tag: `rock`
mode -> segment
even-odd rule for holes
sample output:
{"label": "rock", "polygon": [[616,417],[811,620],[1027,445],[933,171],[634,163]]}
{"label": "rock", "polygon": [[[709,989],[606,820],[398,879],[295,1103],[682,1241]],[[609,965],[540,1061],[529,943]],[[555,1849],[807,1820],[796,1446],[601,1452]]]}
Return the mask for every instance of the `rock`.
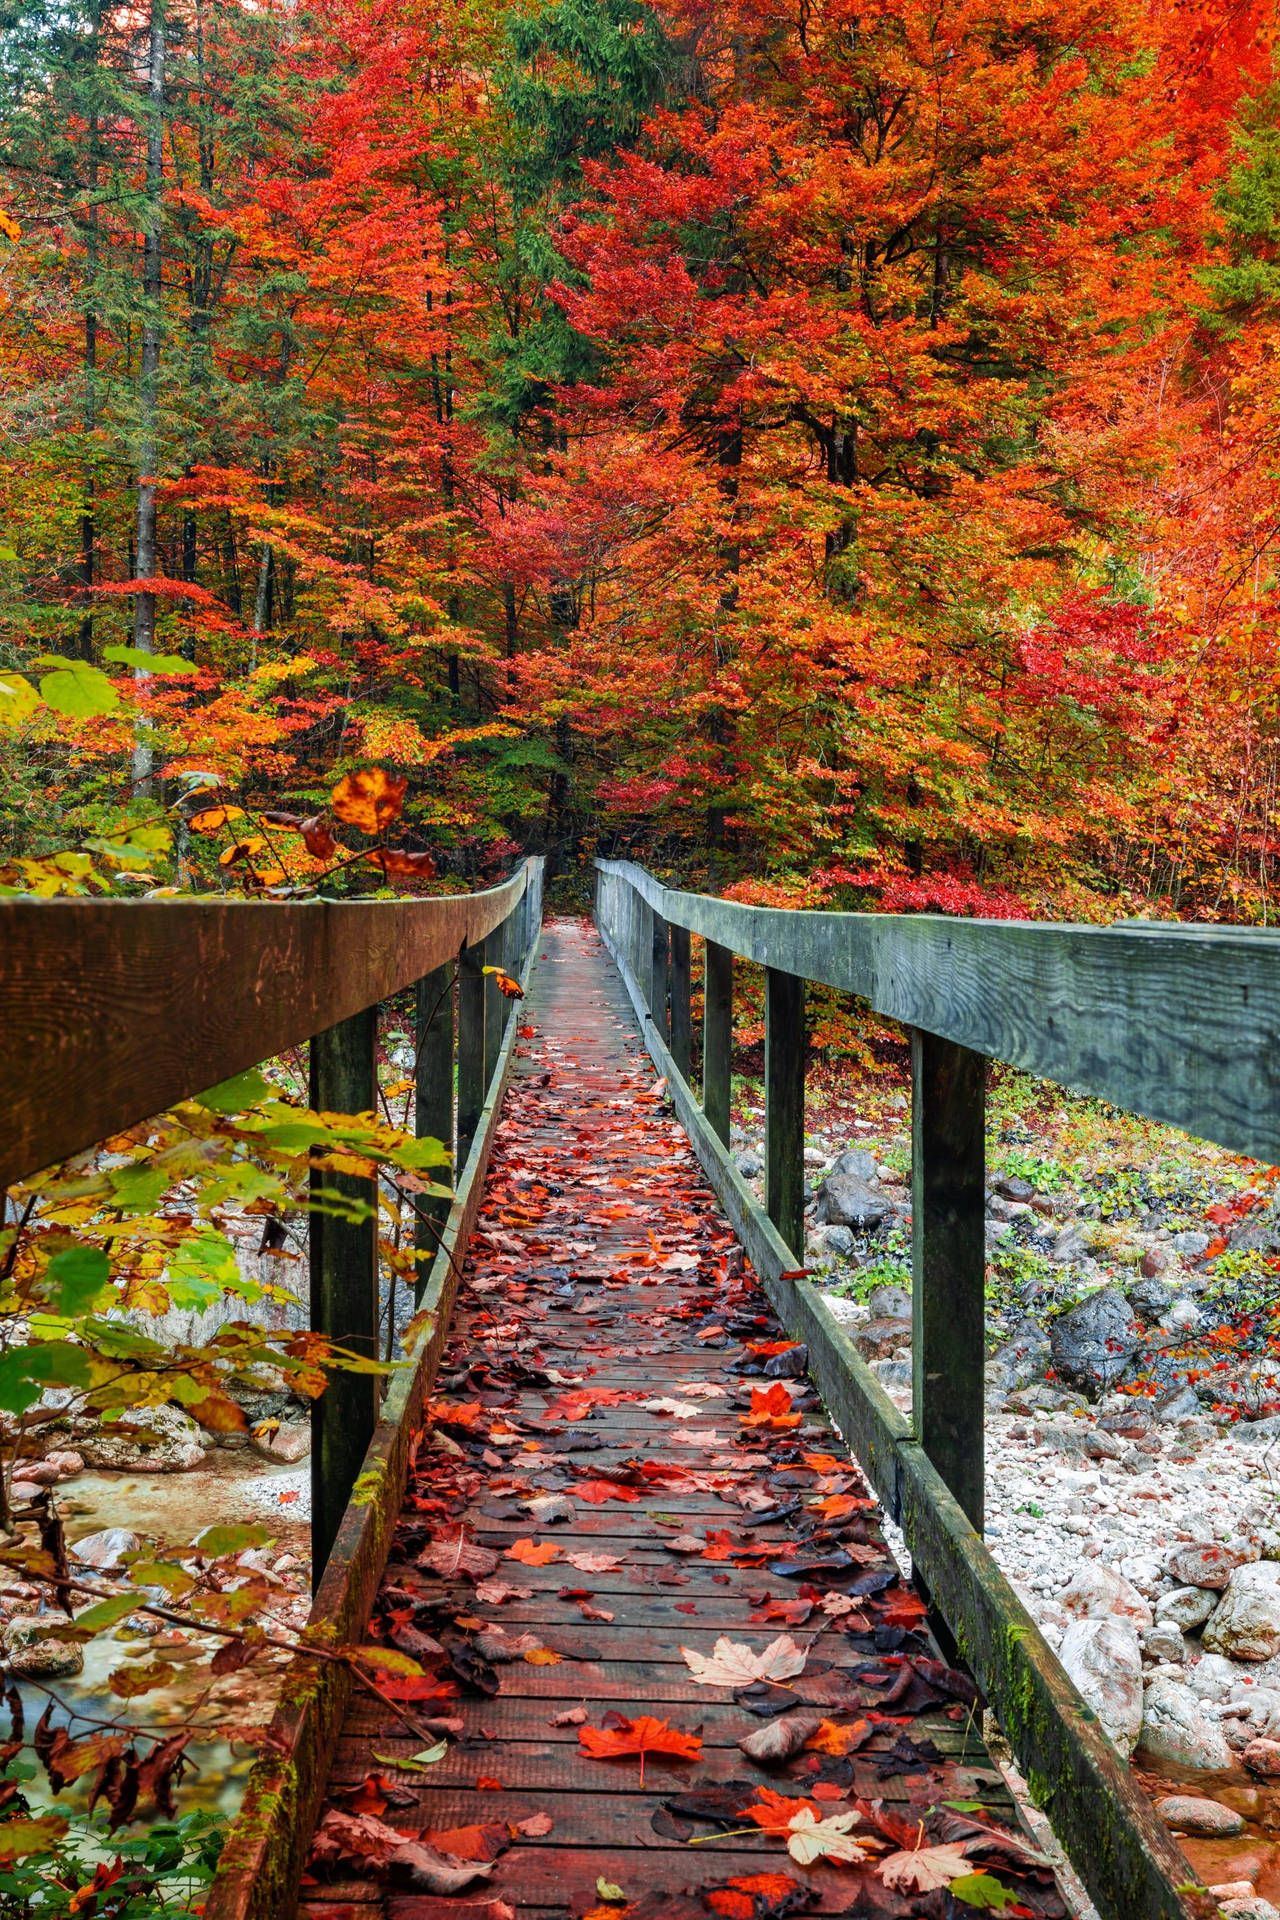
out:
{"label": "rock", "polygon": [[1129,1618],[1112,1617],[1076,1619],[1065,1631],[1058,1654],[1062,1666],[1099,1718],[1105,1732],[1123,1754],[1130,1754],[1143,1724],[1143,1699],[1141,1653],[1136,1630]]}
{"label": "rock", "polygon": [[1209,1619],[1218,1603],[1215,1591],[1201,1587],[1186,1585],[1160,1596],[1155,1603],[1155,1619],[1158,1624],[1173,1626],[1184,1632],[1192,1631]]}
{"label": "rock", "polygon": [[1170,1795],[1156,1802],[1156,1811],[1167,1826],[1180,1833],[1200,1837],[1231,1837],[1244,1831],[1245,1822],[1241,1814],[1213,1800],[1186,1795]]}
{"label": "rock", "polygon": [[830,1173],[837,1177],[848,1177],[864,1182],[872,1183],[878,1178],[878,1163],[875,1155],[868,1150],[860,1147],[851,1147],[841,1152],[832,1163]]}
{"label": "rock", "polygon": [[817,1167],[825,1164],[826,1156],[823,1151],[816,1147],[806,1146],[803,1150],[803,1165],[811,1167]]}
{"label": "rock", "polygon": [[1050,1322],[1050,1347],[1055,1371],[1094,1397],[1115,1383],[1141,1342],[1132,1309],[1118,1289],[1105,1286]]}
{"label": "rock", "polygon": [[1069,1615],[1085,1618],[1121,1617],[1129,1619],[1138,1628],[1151,1627],[1153,1620],[1152,1608],[1127,1580],[1099,1562],[1089,1562],[1078,1567],[1067,1585],[1056,1596],[1058,1605]]}
{"label": "rock", "polygon": [[41,1679],[70,1677],[82,1672],[84,1664],[83,1651],[79,1645],[41,1636],[50,1632],[57,1623],[50,1617],[15,1617],[3,1631],[9,1669],[18,1677]]}
{"label": "rock", "polygon": [[1209,1235],[1196,1231],[1184,1231],[1173,1235],[1170,1244],[1174,1252],[1187,1259],[1196,1259],[1202,1256],[1210,1244]]}
{"label": "rock", "polygon": [[1155,1418],[1160,1424],[1169,1426],[1180,1425],[1186,1420],[1198,1417],[1201,1410],[1199,1401],[1193,1389],[1187,1384],[1173,1392],[1158,1399],[1155,1404]]}
{"label": "rock", "polygon": [[1148,1276],[1143,1277],[1125,1288],[1126,1297],[1137,1312],[1148,1319],[1156,1318],[1167,1310],[1173,1298],[1167,1286],[1154,1275]]}
{"label": "rock", "polygon": [[992,1187],[994,1192],[1007,1200],[1017,1202],[1030,1202],[1035,1193],[1035,1188],[1030,1182],[1020,1176],[1004,1175],[993,1180]]}
{"label": "rock", "polygon": [[1147,1687],[1143,1703],[1143,1714],[1139,1743],[1143,1751],[1153,1759],[1198,1769],[1225,1770],[1231,1765],[1231,1754],[1219,1726],[1204,1714],[1199,1702],[1188,1687],[1165,1676],[1158,1676]]}
{"label": "rock", "polygon": [[1280,1414],[1275,1414],[1253,1421],[1241,1419],[1233,1429],[1232,1438],[1250,1446],[1270,1446],[1280,1437]]}
{"label": "rock", "polygon": [[1206,1649],[1234,1659],[1254,1662],[1270,1659],[1280,1651],[1280,1565],[1272,1561],[1241,1565],[1232,1572],[1222,1600],[1205,1627],[1202,1641]]}
{"label": "rock", "polygon": [[1219,1703],[1226,1702],[1236,1690],[1240,1679],[1239,1672],[1227,1658],[1215,1653],[1207,1653],[1198,1658],[1189,1668],[1186,1678],[1191,1689],[1200,1699]]}
{"label": "rock", "polygon": [[1187,1657],[1187,1644],[1180,1629],[1171,1623],[1163,1622],[1152,1625],[1141,1634],[1144,1653],[1153,1660],[1175,1664],[1185,1664]]}
{"label": "rock", "polygon": [[1050,1350],[1048,1337],[1035,1321],[1028,1321],[1008,1340],[997,1349],[988,1364],[999,1366],[1007,1390],[1023,1388],[1042,1378],[1049,1360]]}
{"label": "rock", "polygon": [[760,1155],[751,1151],[745,1151],[737,1156],[736,1167],[742,1178],[748,1180],[761,1177],[764,1172],[764,1162]]}
{"label": "rock", "polygon": [[56,1450],[45,1455],[44,1465],[55,1470],[59,1481],[74,1477],[85,1470],[85,1461],[81,1454],[74,1450]]}
{"label": "rock", "polygon": [[1280,1920],[1280,1911],[1269,1901],[1252,1892],[1248,1897],[1225,1898],[1221,1901],[1220,1912],[1230,1920]]}
{"label": "rock", "polygon": [[882,1359],[869,1362],[871,1371],[885,1389],[910,1389],[913,1384],[913,1369],[911,1360]]}
{"label": "rock", "polygon": [[1280,1778],[1280,1741],[1267,1738],[1259,1738],[1249,1742],[1242,1752],[1241,1756],[1245,1765],[1256,1774],[1268,1778]]}
{"label": "rock", "polygon": [[872,1320],[888,1318],[910,1321],[912,1313],[911,1296],[904,1288],[892,1284],[882,1284],[872,1289],[867,1298],[867,1303]]}
{"label": "rock", "polygon": [[1153,1603],[1164,1590],[1166,1579],[1162,1562],[1158,1557],[1148,1554],[1128,1555],[1120,1561],[1118,1571],[1144,1598]]}
{"label": "rock", "polygon": [[845,1226],[858,1231],[868,1231],[881,1225],[894,1211],[892,1202],[879,1187],[857,1178],[833,1170],[823,1180],[818,1190],[818,1205],[817,1218],[819,1223]]}
{"label": "rock", "polygon": [[1059,1229],[1049,1256],[1052,1261],[1058,1264],[1065,1264],[1079,1259],[1087,1253],[1087,1239],[1084,1224],[1077,1221],[1069,1221]]}
{"label": "rock", "polygon": [[846,1257],[854,1253],[855,1243],[854,1235],[847,1226],[830,1225],[823,1228],[818,1236],[824,1251]]}
{"label": "rock", "polygon": [[77,1440],[77,1449],[87,1466],[111,1471],[132,1472],[166,1472],[191,1470],[203,1464],[205,1449],[197,1423],[178,1408],[165,1405],[143,1409],[125,1409],[116,1420]]}
{"label": "rock", "polygon": [[1228,1545],[1215,1541],[1208,1542],[1200,1541],[1179,1545],[1167,1556],[1165,1564],[1170,1576],[1182,1585],[1224,1590],[1234,1570],[1238,1567],[1259,1560],[1258,1548],[1248,1545]]}
{"label": "rock", "polygon": [[1167,1247],[1157,1245],[1147,1248],[1140,1263],[1140,1273],[1144,1281],[1151,1282],[1168,1269],[1172,1262],[1172,1255]]}
{"label": "rock", "polygon": [[910,1319],[886,1319],[868,1321],[852,1329],[850,1335],[858,1352],[867,1360],[890,1358],[899,1347],[910,1344],[912,1335],[912,1323]]}
{"label": "rock", "polygon": [[71,1560],[104,1572],[120,1571],[124,1564],[124,1556],[141,1550],[143,1543],[139,1535],[123,1528],[111,1528],[89,1534],[72,1543],[69,1550]]}
{"label": "rock", "polygon": [[1208,1890],[1218,1902],[1229,1899],[1252,1897],[1254,1890],[1248,1878],[1229,1882],[1210,1885]]}
{"label": "rock", "polygon": [[303,1421],[282,1422],[274,1432],[254,1433],[249,1437],[252,1448],[264,1458],[278,1463],[295,1464],[307,1458],[311,1450],[311,1430],[309,1422]]}
{"label": "rock", "polygon": [[1200,1310],[1193,1301],[1187,1298],[1180,1298],[1175,1300],[1164,1317],[1164,1324],[1176,1331],[1192,1331],[1200,1325],[1202,1316]]}

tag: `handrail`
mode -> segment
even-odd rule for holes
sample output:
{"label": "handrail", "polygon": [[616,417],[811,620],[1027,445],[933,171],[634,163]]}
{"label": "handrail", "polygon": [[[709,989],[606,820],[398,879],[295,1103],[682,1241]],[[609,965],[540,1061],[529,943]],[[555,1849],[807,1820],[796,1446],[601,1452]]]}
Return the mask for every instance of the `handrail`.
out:
{"label": "handrail", "polygon": [[0,1189],[286,1050],[417,981],[496,931],[534,889],[540,901],[541,860],[529,859],[501,885],[471,894],[399,901],[260,902],[174,899],[143,902],[15,898],[0,905]]}
{"label": "handrail", "polygon": [[[983,1543],[985,1056],[994,1056],[1257,1154],[1280,1142],[1276,1053],[1280,1007],[1273,938],[1230,930],[1096,928],[762,909],[670,889],[630,862],[597,861],[596,919],[642,1022],[647,1045],[692,1143],[789,1334],[807,1344],[810,1374],[911,1552],[918,1584],[1001,1722],[1033,1791],[1106,1920],[1204,1920],[1218,1911]],[[804,980],[855,992],[912,1030],[913,1407],[910,1421],[894,1406],[804,1272]],[[763,1211],[728,1155],[733,954],[765,967],[766,1204]],[[701,1102],[690,1089],[690,932],[706,939]]]}

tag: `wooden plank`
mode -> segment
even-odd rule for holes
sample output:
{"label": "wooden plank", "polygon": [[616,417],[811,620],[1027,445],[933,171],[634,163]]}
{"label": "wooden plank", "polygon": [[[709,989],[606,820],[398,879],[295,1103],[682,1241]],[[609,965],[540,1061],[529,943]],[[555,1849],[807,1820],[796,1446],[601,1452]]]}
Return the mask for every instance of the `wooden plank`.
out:
{"label": "wooden plank", "polygon": [[276,903],[176,900],[147,902],[9,899],[0,906],[0,1189],[287,1049],[411,984],[501,923],[528,885],[528,861],[509,881],[477,894],[402,901]]}
{"label": "wooden plank", "polygon": [[666,888],[631,863],[604,863],[669,920],[754,960],[865,997],[878,1013],[1245,1153],[1280,1165],[1280,947],[1273,931],[1171,925],[1144,929],[1125,922],[1106,929],[1068,924],[978,921],[941,916],[826,913],[759,908]]}
{"label": "wooden plank", "polygon": [[[340,1348],[370,1361],[378,1358],[377,1192],[373,1181],[347,1173],[313,1170],[309,1179],[314,1203],[309,1231],[310,1325]],[[326,1390],[311,1405],[312,1586],[318,1586],[377,1422],[380,1385],[377,1375],[353,1373],[339,1368],[329,1369]],[[378,1009],[374,1004],[313,1038],[310,1047],[310,1103],[317,1112],[365,1113],[377,1106],[376,1056]],[[329,1192],[369,1209],[366,1219],[351,1220],[322,1209],[322,1197]]]}
{"label": "wooden plank", "polygon": [[[738,1229],[770,1299],[790,1334],[808,1345],[809,1369],[843,1436],[894,1519],[964,1659],[991,1704],[1040,1803],[1105,1920],[1209,1920],[1214,1906],[1091,1710],[1077,1691],[903,1418],[870,1373],[817,1290],[806,1281],[779,1281],[794,1257],[760,1209],[691,1097],[674,1078],[669,1093],[710,1181]],[[659,1074],[668,1071],[668,1051],[646,1030],[645,1039]],[[628,967],[618,967],[634,1003],[637,993]]]}
{"label": "wooden plank", "polygon": [[468,948],[459,961],[457,1020],[457,1164],[460,1174],[466,1168],[483,1105],[488,1076],[485,1071],[487,1014],[486,976],[481,972],[486,960],[487,943],[482,941]]}
{"label": "wooden plank", "polygon": [[[359,1643],[393,1540],[410,1459],[410,1444],[440,1366],[461,1271],[461,1257],[480,1206],[489,1156],[514,1051],[516,1026],[511,1024],[421,1305],[434,1319],[415,1360],[393,1380],[360,1473],[372,1492],[367,1502],[346,1509],[307,1624],[327,1646]],[[292,1913],[332,1754],[353,1691],[347,1669],[337,1664],[298,1660],[286,1676],[271,1725],[271,1744],[249,1773],[240,1809],[230,1826],[217,1872],[204,1901],[204,1920],[280,1920]],[[535,941],[523,977],[527,980],[536,962],[539,942]]]}
{"label": "wooden plank", "polygon": [[651,982],[649,1005],[655,1027],[665,1042],[669,1035],[668,1005],[669,975],[668,926],[663,915],[654,914],[652,920]]}
{"label": "wooden plank", "polygon": [[912,1035],[913,1422],[927,1454],[977,1531],[982,1532],[984,1508],[985,1224],[985,1060],[980,1055],[917,1029]]}
{"label": "wooden plank", "polygon": [[702,1104],[708,1125],[727,1149],[730,1139],[732,1027],[733,952],[709,939],[705,942],[703,1051],[702,1062]]}
{"label": "wooden plank", "polygon": [[765,1198],[767,1215],[792,1253],[797,1266],[804,1262],[804,1166],[805,982],[794,975],[771,967],[766,970],[765,1103]]}
{"label": "wooden plank", "polygon": [[[455,965],[449,961],[417,982],[415,1028],[416,1050],[415,1124],[416,1136],[437,1138],[452,1157],[455,1153],[454,1106],[455,1038]],[[422,1194],[416,1200],[422,1211],[415,1223],[415,1242],[419,1255],[414,1294],[421,1299],[451,1202]],[[452,1158],[449,1165],[432,1169],[432,1178],[438,1185],[453,1185],[455,1166]]]}

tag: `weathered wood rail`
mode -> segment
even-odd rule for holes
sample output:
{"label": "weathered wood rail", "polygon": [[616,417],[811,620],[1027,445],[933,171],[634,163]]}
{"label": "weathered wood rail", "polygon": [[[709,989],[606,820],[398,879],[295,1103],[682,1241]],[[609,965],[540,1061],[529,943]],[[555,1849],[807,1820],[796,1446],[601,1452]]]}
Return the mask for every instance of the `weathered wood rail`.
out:
{"label": "weathered wood rail", "polygon": [[[1216,1910],[983,1543],[985,1062],[993,1057],[1273,1163],[1280,1159],[1280,973],[1274,934],[1131,923],[1110,928],[762,909],[668,888],[633,863],[597,861],[596,919],[630,992],[651,1053],[704,1168],[789,1333],[808,1344],[810,1370],[840,1428],[910,1547],[918,1581],[1000,1720],[1037,1798],[1102,1912],[1119,1920],[1171,1920]],[[893,1405],[804,1274],[804,984],[813,980],[859,996],[910,1030],[912,1067],[913,1411],[909,1421]],[[733,956],[765,967],[766,1178],[763,1210],[735,1169],[728,1150]],[[691,1088],[690,936],[706,942],[700,1097]]]}
{"label": "weathered wood rail", "polygon": [[[506,883],[477,893],[398,902],[5,901],[0,916],[0,1188],[291,1048],[310,1042],[311,1099],[320,1110],[361,1112],[376,1107],[377,1004],[413,987],[418,1017],[417,1131],[452,1146],[454,1197],[424,1229],[419,1304],[434,1314],[433,1332],[381,1400],[377,1376],[336,1373],[312,1412],[312,1536],[316,1591],[309,1625],[323,1644],[348,1642],[363,1625],[386,1555],[404,1484],[409,1441],[439,1363],[464,1246],[477,1209],[515,1035],[512,1006],[482,969],[492,963],[522,978],[537,950],[542,914],[542,860],[529,858]],[[292,1900],[332,1748],[351,1691],[348,1668],[335,1662],[297,1662],[276,1711],[272,1749],[254,1769],[205,1912],[207,1920],[245,1912],[250,1889],[261,1913],[284,1913]],[[377,1217],[355,1224],[316,1214],[310,1240],[311,1325],[356,1351],[378,1351]],[[351,1503],[358,1475],[371,1497]]]}

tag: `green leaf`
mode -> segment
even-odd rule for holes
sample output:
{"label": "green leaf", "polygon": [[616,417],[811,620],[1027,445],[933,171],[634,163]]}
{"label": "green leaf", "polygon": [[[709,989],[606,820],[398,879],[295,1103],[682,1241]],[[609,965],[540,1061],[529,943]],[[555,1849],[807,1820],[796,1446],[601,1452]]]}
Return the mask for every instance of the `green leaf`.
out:
{"label": "green leaf", "polygon": [[113,1595],[91,1606],[76,1616],[74,1626],[77,1633],[95,1634],[115,1625],[137,1609],[139,1602],[135,1594]]}
{"label": "green leaf", "polygon": [[215,1113],[226,1114],[241,1112],[263,1100],[271,1091],[269,1084],[257,1068],[252,1068],[213,1087],[196,1097],[198,1104]]}
{"label": "green leaf", "polygon": [[10,672],[0,675],[0,727],[18,728],[42,705],[35,690],[25,678],[18,674]]}
{"label": "green leaf", "polygon": [[255,1283],[242,1281],[234,1249],[225,1235],[209,1227],[183,1242],[169,1262],[164,1281],[173,1304],[183,1309],[200,1310],[223,1298],[226,1293],[261,1292]]}
{"label": "green leaf", "polygon": [[103,648],[103,657],[111,662],[147,672],[158,674],[194,673],[196,669],[193,663],[179,656],[153,654],[131,646],[120,644],[113,644]]}
{"label": "green leaf", "polygon": [[258,1523],[240,1525],[222,1526],[215,1525],[205,1529],[192,1543],[193,1547],[208,1557],[218,1557],[265,1545],[273,1537],[267,1528]]}
{"label": "green leaf", "polygon": [[382,1646],[362,1645],[354,1649],[355,1656],[362,1664],[393,1675],[415,1678],[420,1677],[424,1670],[417,1661],[396,1650]]}
{"label": "green leaf", "polygon": [[989,1874],[980,1872],[961,1876],[949,1884],[948,1891],[953,1897],[974,1908],[998,1912],[1009,1906],[1019,1904],[1019,1896]]}
{"label": "green leaf", "polygon": [[446,1740],[442,1740],[435,1745],[411,1757],[404,1758],[373,1752],[372,1758],[384,1765],[389,1765],[405,1771],[426,1771],[445,1757],[448,1751],[448,1744]]}
{"label": "green leaf", "polygon": [[0,1409],[14,1413],[24,1412],[41,1398],[41,1389],[46,1385],[84,1388],[91,1383],[88,1357],[81,1348],[64,1341],[14,1348],[0,1355]]}
{"label": "green leaf", "polygon": [[604,1902],[616,1904],[624,1903],[627,1899],[625,1892],[618,1885],[607,1880],[602,1876],[597,1878],[596,1887],[596,1892],[599,1899]]}
{"label": "green leaf", "polygon": [[110,1266],[106,1253],[94,1247],[79,1246],[66,1249],[54,1255],[49,1262],[46,1274],[53,1290],[53,1302],[57,1313],[74,1317],[84,1311],[109,1282]]}
{"label": "green leaf", "polygon": [[179,1597],[191,1591],[197,1585],[194,1577],[180,1566],[172,1563],[140,1560],[129,1564],[127,1577],[134,1586],[161,1589],[172,1597]]}
{"label": "green leaf", "polygon": [[395,1149],[389,1156],[393,1164],[406,1170],[413,1171],[426,1167],[449,1164],[453,1157],[439,1140],[428,1136],[422,1136]]}
{"label": "green leaf", "polygon": [[71,718],[81,719],[110,713],[118,709],[120,703],[118,691],[106,674],[97,668],[82,662],[68,661],[41,676],[40,693],[46,703],[57,712]]}
{"label": "green leaf", "polygon": [[145,1213],[154,1211],[172,1181],[172,1174],[166,1168],[157,1168],[145,1163],[135,1163],[109,1170],[108,1177],[117,1197],[116,1204],[124,1213]]}

